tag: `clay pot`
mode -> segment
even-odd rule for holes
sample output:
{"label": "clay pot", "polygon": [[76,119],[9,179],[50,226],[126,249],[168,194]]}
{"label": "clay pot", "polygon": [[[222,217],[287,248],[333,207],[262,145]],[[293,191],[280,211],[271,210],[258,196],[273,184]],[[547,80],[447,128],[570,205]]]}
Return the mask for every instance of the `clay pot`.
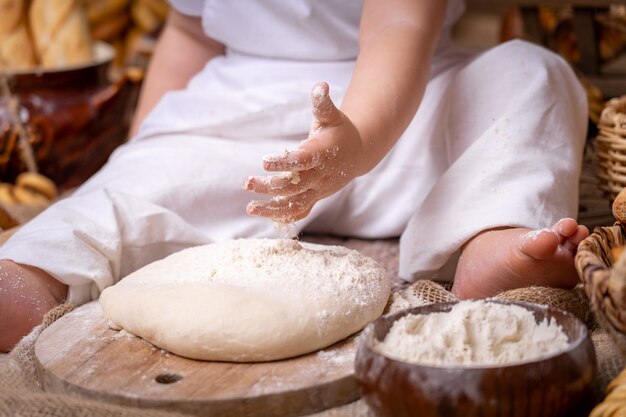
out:
{"label": "clay pot", "polygon": [[361,336],[355,363],[355,376],[361,388],[363,397],[371,409],[380,417],[406,417],[410,416],[431,417],[547,417],[587,415],[590,407],[590,389],[596,370],[595,353],[585,325],[572,314],[549,307],[535,304],[491,301],[506,304],[515,304],[531,310],[539,322],[546,317],[557,320],[568,337],[570,344],[567,350],[538,360],[504,366],[482,367],[437,367],[404,362],[387,357],[374,348],[375,340],[383,340],[395,321],[407,314],[424,314],[449,311],[455,303],[442,303],[414,308],[383,317],[368,326]]}
{"label": "clay pot", "polygon": [[[19,111],[20,117],[25,126],[40,172],[53,180],[61,190],[70,189],[82,183],[102,166],[115,148],[126,141],[133,111],[137,99],[141,77],[136,71],[123,74],[117,81],[112,82],[109,76],[114,50],[108,44],[98,43],[95,49],[95,60],[89,64],[61,69],[22,71],[7,73],[11,92],[18,98],[20,106]],[[16,145],[17,130],[8,111],[6,100],[0,96],[0,180],[11,183],[18,173],[26,170]]]}

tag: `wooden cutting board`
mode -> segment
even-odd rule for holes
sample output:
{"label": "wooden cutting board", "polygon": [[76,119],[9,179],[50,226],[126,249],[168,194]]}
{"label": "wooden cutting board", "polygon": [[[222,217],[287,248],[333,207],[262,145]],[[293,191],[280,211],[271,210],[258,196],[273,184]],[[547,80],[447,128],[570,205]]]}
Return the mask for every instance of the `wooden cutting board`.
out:
{"label": "wooden cutting board", "polygon": [[212,417],[273,416],[302,416],[355,401],[360,395],[353,376],[353,364],[357,341],[354,336],[321,351],[286,360],[263,363],[226,363],[199,361],[180,357],[157,348],[145,341],[126,332],[113,331],[106,326],[99,302],[92,302],[66,314],[43,331],[36,343],[35,350],[38,377],[45,390],[60,393],[69,393],[119,404],[176,411]]}

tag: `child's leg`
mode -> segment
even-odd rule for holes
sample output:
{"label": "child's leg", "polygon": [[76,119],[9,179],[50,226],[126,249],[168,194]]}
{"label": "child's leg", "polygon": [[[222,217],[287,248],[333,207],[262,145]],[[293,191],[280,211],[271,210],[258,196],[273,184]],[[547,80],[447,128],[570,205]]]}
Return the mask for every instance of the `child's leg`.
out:
{"label": "child's leg", "polygon": [[[450,86],[445,92],[448,104],[439,121],[442,128],[439,138],[447,158],[445,168],[414,213],[401,240],[401,276],[409,278],[457,279],[456,293],[465,297],[495,295],[498,290],[534,284],[571,286],[577,282],[573,259],[574,247],[588,232],[570,220],[559,222],[563,217],[576,217],[578,206],[578,186],[588,118],[585,94],[571,69],[562,59],[546,50],[524,42],[515,41],[501,45],[477,57],[451,76]],[[522,239],[531,229],[552,228],[557,234],[540,233],[536,240]]]}
{"label": "child's leg", "polygon": [[[254,221],[262,228],[261,219],[246,217],[245,206],[250,197],[240,187],[252,163],[246,151],[253,153],[257,161],[261,161],[262,151],[241,146],[239,153],[246,159],[226,167],[227,156],[236,155],[230,143],[203,137],[171,136],[130,143],[117,150],[105,167],[69,197],[59,201],[20,228],[0,249],[0,259],[5,259],[6,270],[0,272],[5,287],[0,304],[0,332],[3,339],[0,348],[7,349],[21,336],[39,323],[43,314],[66,297],[58,288],[66,288],[68,303],[79,305],[97,298],[102,290],[143,265],[189,246],[213,242],[232,229],[236,234],[243,228],[254,228]],[[20,267],[16,264],[36,266],[40,269]]]}
{"label": "child's leg", "polygon": [[0,259],[9,259],[19,264],[37,266],[69,285],[68,302],[78,305],[98,297],[100,291],[144,265],[187,247],[238,236],[267,234],[273,231],[272,222],[247,216],[244,209],[251,196],[241,188],[246,175],[261,170],[262,153],[267,151],[263,146],[191,135],[171,136],[134,141],[117,150],[105,167],[69,197],[61,200],[21,227],[0,249]]}
{"label": "child's leg", "polygon": [[567,218],[559,221],[548,229],[532,230],[524,228],[511,228],[486,231],[476,236],[465,245],[457,266],[453,291],[460,299],[489,297],[505,290],[533,285],[551,286],[565,288],[571,288],[580,281],[574,266],[574,257],[577,245],[590,234],[586,227],[578,225],[575,220]]}
{"label": "child's leg", "polygon": [[67,293],[67,286],[58,281],[42,270],[34,267],[24,266],[5,260],[0,260],[0,352],[5,352],[9,350],[25,335],[35,326],[40,323],[45,313],[65,300]]}

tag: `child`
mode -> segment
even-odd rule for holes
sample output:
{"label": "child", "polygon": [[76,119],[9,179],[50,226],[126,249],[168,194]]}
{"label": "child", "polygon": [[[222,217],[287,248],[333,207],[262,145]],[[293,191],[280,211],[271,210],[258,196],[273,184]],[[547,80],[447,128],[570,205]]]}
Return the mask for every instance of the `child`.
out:
{"label": "child", "polygon": [[[534,284],[570,287],[578,282],[572,259],[577,245],[589,232],[573,220],[577,211],[578,184],[587,119],[585,95],[565,61],[543,49],[517,40],[476,55],[461,51],[450,44],[450,29],[463,10],[462,0],[323,0],[243,0],[235,2],[177,0],[152,60],[137,112],[134,139],[114,152],[106,166],[73,194],[28,223],[0,249],[0,349],[7,350],[40,320],[45,311],[64,300],[77,305],[97,298],[101,290],[144,265],[184,248],[231,238],[276,237],[273,220],[295,223],[296,230],[368,238],[401,237],[400,271],[403,278],[455,278],[454,291],[461,299],[491,296],[501,290]],[[274,198],[251,202],[250,191]],[[307,94],[312,87],[313,127]]]}

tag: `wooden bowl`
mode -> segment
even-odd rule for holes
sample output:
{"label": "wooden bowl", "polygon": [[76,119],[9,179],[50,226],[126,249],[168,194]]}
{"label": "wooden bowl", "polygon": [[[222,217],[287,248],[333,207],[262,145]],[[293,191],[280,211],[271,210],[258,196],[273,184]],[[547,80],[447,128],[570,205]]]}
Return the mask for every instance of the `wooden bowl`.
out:
{"label": "wooden bowl", "polygon": [[501,304],[515,304],[531,310],[539,322],[547,317],[556,319],[568,337],[570,344],[567,350],[542,359],[505,366],[483,367],[437,367],[405,362],[387,357],[373,348],[375,340],[382,341],[395,321],[408,314],[424,314],[449,311],[455,303],[438,303],[406,310],[381,318],[367,326],[360,339],[356,357],[355,376],[367,404],[379,417],[401,417],[406,416],[435,417],[457,416],[470,417],[549,417],[578,415],[573,412],[589,405],[590,389],[596,370],[595,353],[585,325],[572,314],[553,308],[536,304],[494,301]]}

